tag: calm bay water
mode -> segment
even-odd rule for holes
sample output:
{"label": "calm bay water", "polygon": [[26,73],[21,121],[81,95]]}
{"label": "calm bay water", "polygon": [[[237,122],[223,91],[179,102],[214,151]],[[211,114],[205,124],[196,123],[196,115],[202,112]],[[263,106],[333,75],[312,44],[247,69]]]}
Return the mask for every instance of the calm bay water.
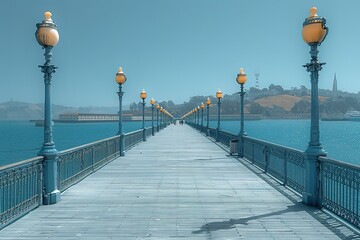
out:
{"label": "calm bay water", "polygon": [[[34,123],[21,121],[0,121],[0,166],[4,165],[36,156],[40,148],[43,141],[43,127],[34,127]],[[261,120],[257,121],[245,121],[245,131],[249,136],[301,150],[305,150],[309,141],[310,129],[310,120]],[[334,121],[320,122],[321,142],[329,157],[338,160],[360,165],[360,122]],[[70,123],[56,123],[53,128],[54,134],[54,140],[56,147],[59,151],[64,150],[113,136],[118,132],[118,125],[115,121],[111,123],[86,123],[82,124]],[[222,121],[220,129],[236,134],[239,132],[240,126],[239,121]],[[142,122],[124,122],[124,131],[129,132],[137,130],[141,128]],[[216,128],[217,122],[212,120],[209,127]],[[147,127],[151,126],[151,122],[146,122]]]}
{"label": "calm bay water", "polygon": [[[320,121],[320,142],[330,158],[354,164],[360,165],[360,122],[342,121]],[[301,150],[306,150],[310,137],[310,120],[305,120],[271,120],[245,121],[245,132],[251,137],[286,146]],[[240,125],[239,121],[224,121],[220,123],[222,130],[236,134],[238,134],[240,129]],[[210,122],[210,127],[215,128],[217,127],[217,122],[215,121]]]}
{"label": "calm bay water", "polygon": [[[36,156],[42,145],[43,141],[43,127],[35,127],[35,124],[31,122],[19,121],[0,121],[0,166],[4,165]],[[118,131],[118,123],[114,122],[108,123],[55,123],[53,130],[54,141],[57,150],[61,151],[110,137],[115,136]],[[129,132],[137,130],[142,127],[142,122],[124,122],[123,127],[125,132]],[[151,122],[146,122],[146,127],[151,126]]]}

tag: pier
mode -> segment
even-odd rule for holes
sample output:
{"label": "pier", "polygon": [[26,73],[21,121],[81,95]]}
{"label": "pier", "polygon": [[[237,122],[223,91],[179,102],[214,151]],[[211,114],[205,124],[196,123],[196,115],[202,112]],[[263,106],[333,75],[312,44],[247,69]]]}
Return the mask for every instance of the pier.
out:
{"label": "pier", "polygon": [[360,237],[356,231],[320,209],[302,204],[300,196],[245,160],[230,155],[226,147],[187,125],[170,125],[147,141],[139,143],[126,152],[126,156],[116,158],[103,167],[61,193],[61,202],[51,205],[42,205],[0,231],[0,239],[346,239],[352,239]]}

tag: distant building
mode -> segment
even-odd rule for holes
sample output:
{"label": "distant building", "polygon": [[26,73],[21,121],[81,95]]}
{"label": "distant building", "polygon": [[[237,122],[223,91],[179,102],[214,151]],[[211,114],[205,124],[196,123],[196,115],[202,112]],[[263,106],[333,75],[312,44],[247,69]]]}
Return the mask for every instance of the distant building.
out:
{"label": "distant building", "polygon": [[336,73],[334,73],[333,87],[332,91],[334,92],[332,93],[337,93],[338,89],[337,88],[337,84]]}
{"label": "distant building", "polygon": [[[64,113],[59,115],[59,119],[55,121],[60,122],[85,122],[90,121],[88,122],[101,121],[116,121],[120,120],[118,114],[103,114],[83,113]],[[132,119],[132,114],[123,114],[123,120],[126,121],[131,121]]]}

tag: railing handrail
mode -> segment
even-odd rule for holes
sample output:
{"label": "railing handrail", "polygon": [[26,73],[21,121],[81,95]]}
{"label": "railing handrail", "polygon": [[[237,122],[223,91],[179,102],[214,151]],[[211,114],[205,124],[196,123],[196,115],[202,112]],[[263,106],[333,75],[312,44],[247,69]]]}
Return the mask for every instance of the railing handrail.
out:
{"label": "railing handrail", "polygon": [[16,168],[21,167],[27,165],[31,163],[35,163],[40,162],[43,160],[43,156],[37,156],[39,157],[35,157],[23,160],[18,162],[12,163],[2,166],[0,166],[0,172],[3,171],[5,171],[12,168]]}
{"label": "railing handrail", "polygon": [[72,148],[60,151],[59,152],[60,155],[64,155],[62,154],[73,152],[83,148],[87,148],[93,146],[102,142],[108,141],[114,139],[119,138],[119,135],[118,135],[104,139],[96,141],[86,144],[82,145]]}
{"label": "railing handrail", "polygon": [[326,162],[334,164],[343,166],[349,168],[351,168],[355,170],[360,171],[360,166],[354,164],[348,163],[341,161],[333,159],[326,157],[321,156],[321,157],[318,158],[320,162]]}
{"label": "railing handrail", "polygon": [[305,151],[301,151],[301,150],[286,146],[279,144],[268,142],[268,141],[255,138],[247,136],[242,137],[245,139],[248,139],[255,142],[268,145],[278,148],[281,148],[283,150],[297,152],[303,154],[304,152]]}

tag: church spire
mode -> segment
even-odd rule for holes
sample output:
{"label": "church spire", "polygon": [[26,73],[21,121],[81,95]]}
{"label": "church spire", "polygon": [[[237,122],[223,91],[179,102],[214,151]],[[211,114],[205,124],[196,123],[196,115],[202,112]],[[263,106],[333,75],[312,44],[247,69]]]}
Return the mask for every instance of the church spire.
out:
{"label": "church spire", "polygon": [[335,94],[337,91],[337,84],[336,73],[334,73],[333,88],[334,89],[332,89]]}

